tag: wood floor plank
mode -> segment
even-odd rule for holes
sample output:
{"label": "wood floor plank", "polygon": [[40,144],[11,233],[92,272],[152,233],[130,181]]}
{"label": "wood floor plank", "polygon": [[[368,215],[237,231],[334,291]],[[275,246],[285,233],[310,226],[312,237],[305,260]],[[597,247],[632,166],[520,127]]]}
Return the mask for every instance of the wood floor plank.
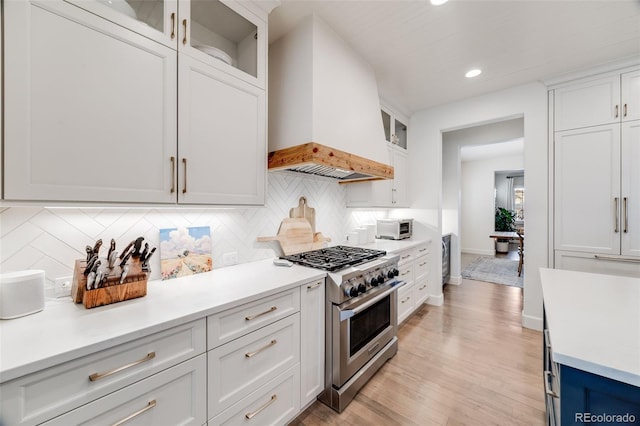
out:
{"label": "wood floor plank", "polygon": [[290,424],[296,426],[339,425],[539,425],[545,424],[542,370],[542,337],[540,332],[521,327],[522,289],[513,287],[468,280],[463,280],[462,286],[445,286],[445,304],[440,307],[425,305],[401,326],[399,332],[399,350],[361,390],[348,407],[340,415],[317,401]]}

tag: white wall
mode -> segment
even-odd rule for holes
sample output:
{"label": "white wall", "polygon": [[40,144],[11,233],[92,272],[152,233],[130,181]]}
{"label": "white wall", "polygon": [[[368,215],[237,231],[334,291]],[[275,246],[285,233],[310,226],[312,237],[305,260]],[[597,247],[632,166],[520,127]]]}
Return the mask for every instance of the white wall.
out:
{"label": "white wall", "polygon": [[[316,210],[316,229],[332,239],[332,244],[344,243],[344,237],[349,230],[365,224],[374,224],[377,217],[386,217],[386,211],[346,210],[346,188],[331,179],[281,172],[271,172],[268,176],[267,206],[256,208],[163,208],[158,206],[146,208],[73,208],[51,209],[39,207],[15,207],[0,209],[0,272],[28,269],[41,269],[45,271],[47,296],[53,296],[53,279],[72,275],[74,260],[85,256],[84,247],[99,238],[107,242],[113,237],[120,248],[136,237],[142,236],[153,246],[159,247],[159,229],[188,226],[209,226],[211,230],[213,268],[223,267],[223,254],[236,251],[239,264],[277,256],[277,243],[257,243],[255,237],[276,235],[281,220],[289,215],[289,209],[298,205],[298,198],[303,195],[307,198],[308,204]],[[151,279],[160,279],[160,253],[156,252],[151,263]]]}
{"label": "white wall", "polygon": [[[547,90],[543,84],[536,82],[436,107],[416,113],[411,118],[409,125],[411,153],[410,160],[410,170],[412,186],[412,206],[416,216],[426,225],[442,231],[442,176],[443,158],[442,133],[448,131],[524,116],[525,168],[527,175],[527,256],[524,261],[528,272],[524,284],[524,306],[522,322],[525,327],[542,329],[542,296],[539,276],[536,272],[540,266],[548,266],[548,226],[547,222],[548,198],[547,109]],[[437,256],[433,256],[432,270],[436,276],[441,275],[441,265]]]}
{"label": "white wall", "polygon": [[496,171],[523,169],[525,159],[521,156],[506,156],[483,160],[462,162],[461,171],[461,206],[460,210],[461,224],[459,236],[461,252],[485,255],[491,255],[495,253],[494,240],[487,237],[494,229],[495,220],[494,209],[494,177]]}

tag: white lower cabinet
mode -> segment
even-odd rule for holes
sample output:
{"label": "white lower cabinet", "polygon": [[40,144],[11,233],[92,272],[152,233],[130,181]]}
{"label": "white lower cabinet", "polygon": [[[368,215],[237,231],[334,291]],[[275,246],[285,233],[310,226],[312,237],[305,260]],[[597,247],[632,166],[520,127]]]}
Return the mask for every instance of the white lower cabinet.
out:
{"label": "white lower cabinet", "polygon": [[300,405],[300,369],[294,366],[226,410],[208,422],[208,425],[237,425],[242,424],[263,426],[268,425],[284,425],[298,413]]}
{"label": "white lower cabinet", "polygon": [[302,286],[300,290],[301,298],[301,395],[301,408],[313,402],[324,389],[325,347],[325,281],[321,280]]}
{"label": "white lower cabinet", "polygon": [[398,323],[400,324],[427,301],[429,296],[428,288],[429,266],[429,247],[430,243],[425,243],[411,249],[398,253],[400,257],[399,264],[399,279],[407,283],[398,290],[398,296],[397,300],[398,308]]}
{"label": "white lower cabinet", "polygon": [[299,363],[300,359],[300,322],[299,313],[292,315],[208,352],[208,407],[209,417],[216,416],[286,370]]}
{"label": "white lower cabinet", "polygon": [[206,421],[206,356],[202,354],[194,358],[83,406],[45,423],[48,426],[86,425],[105,424],[118,425],[126,423],[128,425],[203,425]]}
{"label": "white lower cabinet", "polygon": [[205,319],[202,319],[176,327],[84,357],[73,360],[2,384],[0,388],[2,420],[11,425],[35,425],[139,381],[161,371],[205,352],[206,348]]}
{"label": "white lower cabinet", "polygon": [[565,251],[555,250],[555,268],[562,269],[602,274],[611,275],[636,277],[640,276],[640,261],[635,261],[630,259],[622,260],[619,258],[590,253]]}

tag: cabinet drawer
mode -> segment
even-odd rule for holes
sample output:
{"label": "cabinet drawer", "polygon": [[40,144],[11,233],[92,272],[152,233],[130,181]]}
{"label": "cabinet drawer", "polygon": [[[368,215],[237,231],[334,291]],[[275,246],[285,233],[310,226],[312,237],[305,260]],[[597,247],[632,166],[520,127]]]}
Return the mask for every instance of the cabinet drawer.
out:
{"label": "cabinet drawer", "polygon": [[242,424],[263,426],[268,425],[285,424],[297,414],[300,408],[300,400],[299,390],[300,378],[299,369],[296,365],[254,392],[213,419],[209,421],[208,425],[237,425]]}
{"label": "cabinet drawer", "polygon": [[212,350],[208,354],[208,412],[212,417],[217,415],[278,375],[299,362],[300,358],[300,323],[299,312],[277,322]]}
{"label": "cabinet drawer", "polygon": [[406,263],[399,266],[399,274],[398,279],[404,281],[408,284],[412,283],[414,279],[414,269],[415,265],[414,262],[408,262],[410,263]]}
{"label": "cabinet drawer", "polygon": [[205,352],[206,344],[205,320],[203,319],[155,334],[59,365],[9,382],[0,386],[2,418],[8,424],[30,425],[39,423],[80,406],[188,359]]}
{"label": "cabinet drawer", "polygon": [[125,420],[127,425],[203,425],[206,421],[206,355],[201,355],[99,399],[45,423],[48,426],[111,424],[119,424]]}
{"label": "cabinet drawer", "polygon": [[209,316],[207,320],[207,331],[208,349],[212,349],[267,325],[300,310],[300,288],[296,288],[250,303]]}
{"label": "cabinet drawer", "polygon": [[429,263],[428,265],[429,257],[427,256],[424,256],[416,258],[415,263],[415,280],[417,281],[421,278],[426,276],[428,274],[429,270]]}
{"label": "cabinet drawer", "polygon": [[414,249],[416,254],[416,258],[418,258],[422,256],[425,256],[429,254],[429,243],[425,243],[418,246]]}
{"label": "cabinet drawer", "polygon": [[414,285],[410,284],[401,287],[398,291],[398,302],[397,300],[398,308],[398,324],[405,320],[410,314],[413,310],[414,302]]}
{"label": "cabinet drawer", "polygon": [[428,279],[424,278],[420,280],[416,280],[416,283],[414,284],[415,306],[417,308],[419,307],[428,299],[429,295],[427,289],[427,280]]}
{"label": "cabinet drawer", "polygon": [[409,250],[406,250],[399,253],[398,252],[399,258],[399,265],[402,266],[402,265],[412,261],[415,257],[415,253],[413,249]]}

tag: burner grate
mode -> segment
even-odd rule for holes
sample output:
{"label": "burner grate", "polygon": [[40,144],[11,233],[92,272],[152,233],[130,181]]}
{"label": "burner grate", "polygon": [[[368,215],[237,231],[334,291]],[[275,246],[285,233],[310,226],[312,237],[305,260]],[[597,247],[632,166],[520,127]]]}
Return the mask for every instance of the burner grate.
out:
{"label": "burner grate", "polygon": [[306,266],[333,272],[349,266],[354,266],[385,255],[385,251],[346,246],[336,246],[280,257],[286,259],[292,262]]}

